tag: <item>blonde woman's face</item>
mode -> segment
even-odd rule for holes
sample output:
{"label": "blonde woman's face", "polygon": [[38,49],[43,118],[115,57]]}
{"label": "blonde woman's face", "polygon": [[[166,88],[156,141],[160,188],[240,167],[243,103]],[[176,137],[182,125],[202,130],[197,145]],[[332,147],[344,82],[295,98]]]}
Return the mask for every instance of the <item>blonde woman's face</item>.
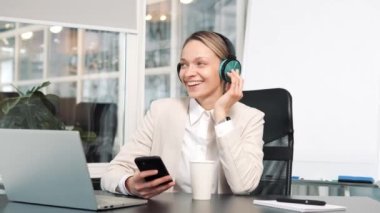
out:
{"label": "blonde woman's face", "polygon": [[182,51],[180,63],[181,65],[179,76],[187,91],[189,96],[195,98],[200,104],[204,101],[216,101],[223,93],[223,85],[221,80],[220,80],[218,71],[220,63],[220,60],[213,51],[206,46],[202,42],[195,40],[190,40],[184,47]]}

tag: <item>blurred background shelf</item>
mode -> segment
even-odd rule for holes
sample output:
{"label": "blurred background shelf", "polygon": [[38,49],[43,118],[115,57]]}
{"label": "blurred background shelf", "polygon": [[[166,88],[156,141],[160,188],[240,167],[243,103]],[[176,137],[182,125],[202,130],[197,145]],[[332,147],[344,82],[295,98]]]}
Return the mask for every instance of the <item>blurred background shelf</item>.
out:
{"label": "blurred background shelf", "polygon": [[292,184],[291,193],[293,195],[305,195],[328,196],[366,196],[374,199],[380,201],[380,187],[376,184],[354,183],[341,182],[335,181],[313,180],[292,180]]}

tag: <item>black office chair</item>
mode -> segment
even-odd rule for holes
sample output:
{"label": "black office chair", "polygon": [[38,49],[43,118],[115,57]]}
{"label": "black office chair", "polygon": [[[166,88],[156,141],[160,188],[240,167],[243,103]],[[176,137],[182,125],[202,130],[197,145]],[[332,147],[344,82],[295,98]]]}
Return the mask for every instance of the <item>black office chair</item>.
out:
{"label": "black office chair", "polygon": [[67,126],[74,126],[75,124],[75,109],[77,105],[76,101],[76,97],[62,97],[59,100],[58,104],[57,102],[57,117]]}
{"label": "black office chair", "polygon": [[86,103],[82,102],[77,104],[75,110],[75,122],[74,129],[80,130],[82,142],[85,151],[87,162],[109,162],[112,158],[112,151],[117,128],[117,105],[114,103]]}
{"label": "black office chair", "polygon": [[273,89],[269,89],[246,91],[243,92],[244,96],[241,100],[242,103],[260,110],[265,113],[264,136],[263,135],[264,145],[263,151],[264,153],[264,170],[259,185],[253,193],[253,195],[290,195],[291,191],[291,182],[293,153],[293,134],[292,101],[291,95],[287,90],[279,88],[275,88]]}
{"label": "black office chair", "polygon": [[20,95],[16,92],[0,92],[0,101],[2,101],[3,99],[17,97]]}

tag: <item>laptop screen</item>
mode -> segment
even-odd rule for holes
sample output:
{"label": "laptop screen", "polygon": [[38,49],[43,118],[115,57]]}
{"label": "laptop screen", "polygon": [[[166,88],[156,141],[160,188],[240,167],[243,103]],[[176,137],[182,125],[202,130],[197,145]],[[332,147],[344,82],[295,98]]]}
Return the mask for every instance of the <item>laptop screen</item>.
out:
{"label": "laptop screen", "polygon": [[4,187],[9,200],[14,201],[80,208],[93,208],[96,204],[94,193],[78,131],[40,130],[0,129],[1,140],[0,159],[0,174],[2,175]]}

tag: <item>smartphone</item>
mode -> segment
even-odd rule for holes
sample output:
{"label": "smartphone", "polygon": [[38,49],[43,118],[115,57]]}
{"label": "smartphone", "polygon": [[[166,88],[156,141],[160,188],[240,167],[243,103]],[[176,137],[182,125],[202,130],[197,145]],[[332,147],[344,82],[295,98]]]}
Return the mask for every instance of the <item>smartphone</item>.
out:
{"label": "smartphone", "polygon": [[[140,171],[154,170],[158,170],[158,173],[155,175],[149,176],[144,179],[147,181],[151,181],[156,179],[162,177],[169,175],[169,173],[166,168],[162,160],[159,156],[146,156],[142,157],[139,157],[135,158],[135,162]],[[163,183],[164,184],[165,184],[172,181],[167,181],[169,182]]]}

